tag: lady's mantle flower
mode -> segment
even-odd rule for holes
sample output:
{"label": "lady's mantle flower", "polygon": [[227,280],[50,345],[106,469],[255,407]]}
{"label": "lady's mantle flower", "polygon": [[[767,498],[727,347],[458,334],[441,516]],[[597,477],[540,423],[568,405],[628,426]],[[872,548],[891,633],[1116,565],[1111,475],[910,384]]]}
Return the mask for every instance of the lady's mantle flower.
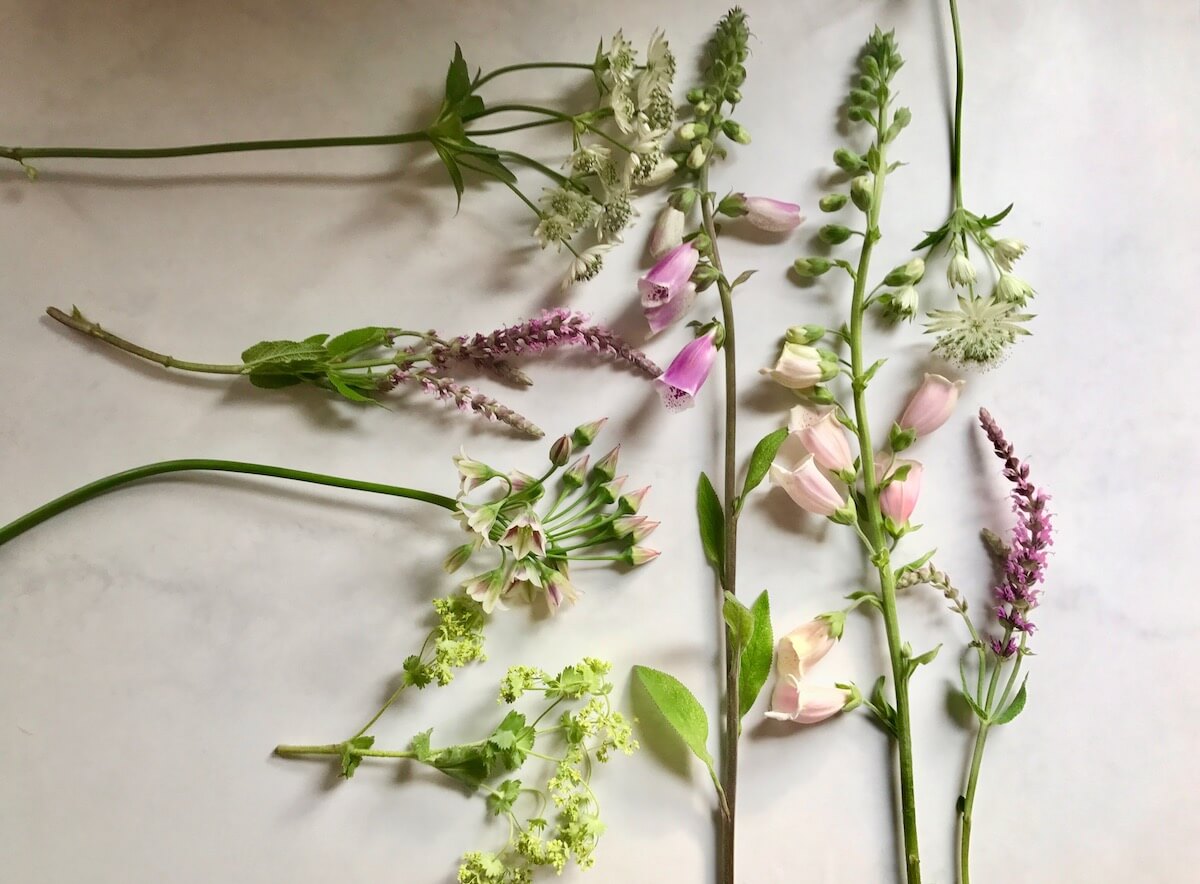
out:
{"label": "lady's mantle flower", "polygon": [[1033,318],[1031,314],[1015,312],[1015,305],[992,299],[959,296],[957,310],[930,310],[926,332],[939,335],[933,351],[949,360],[963,365],[970,364],[989,366],[996,363],[1018,336],[1031,334],[1022,324]]}
{"label": "lady's mantle flower", "polygon": [[654,382],[667,408],[673,411],[684,410],[694,406],[694,398],[705,382],[715,361],[718,349],[716,342],[718,330],[714,328],[683,347],[663,374]]}

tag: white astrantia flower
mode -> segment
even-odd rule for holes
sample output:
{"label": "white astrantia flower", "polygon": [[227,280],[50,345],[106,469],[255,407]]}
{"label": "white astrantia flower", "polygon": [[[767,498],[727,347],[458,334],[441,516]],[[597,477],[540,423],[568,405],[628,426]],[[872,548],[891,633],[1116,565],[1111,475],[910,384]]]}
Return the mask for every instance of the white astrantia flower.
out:
{"label": "white astrantia flower", "polygon": [[602,145],[580,145],[569,159],[569,165],[577,175],[596,175],[603,178],[603,170],[612,166],[611,149]]}
{"label": "white astrantia flower", "polygon": [[592,221],[597,206],[594,200],[577,190],[561,187],[545,189],[539,202],[546,212],[563,218],[571,227],[573,231]]}
{"label": "white astrantia flower", "polygon": [[609,48],[604,57],[607,62],[607,72],[611,81],[616,82],[630,79],[635,72],[636,62],[636,53],[633,48],[632,43],[625,38],[622,30],[618,30],[610,41]]}
{"label": "white astrantia flower", "polygon": [[993,246],[993,257],[999,267],[1005,271],[1011,271],[1013,263],[1023,255],[1027,249],[1027,245],[1019,239],[1003,238],[996,241]]}
{"label": "white astrantia flower", "polygon": [[553,242],[561,250],[564,240],[573,233],[574,229],[567,219],[555,214],[548,214],[543,216],[541,220],[534,230],[534,235],[543,249]]}
{"label": "white astrantia flower", "polygon": [[1006,350],[1019,336],[1030,334],[1022,324],[1031,319],[1033,315],[1015,312],[1015,305],[993,299],[958,297],[959,309],[930,311],[926,332],[939,335],[933,351],[953,362],[986,366],[995,365],[1004,355]]}
{"label": "white astrantia flower", "polygon": [[1034,291],[1027,281],[1011,273],[1002,272],[993,290],[993,299],[1018,306],[1023,306],[1034,293]]}
{"label": "white astrantia flower", "polygon": [[603,264],[604,255],[614,247],[612,243],[598,243],[577,254],[571,263],[562,283],[562,288],[565,290],[575,283],[592,279],[600,272]]}

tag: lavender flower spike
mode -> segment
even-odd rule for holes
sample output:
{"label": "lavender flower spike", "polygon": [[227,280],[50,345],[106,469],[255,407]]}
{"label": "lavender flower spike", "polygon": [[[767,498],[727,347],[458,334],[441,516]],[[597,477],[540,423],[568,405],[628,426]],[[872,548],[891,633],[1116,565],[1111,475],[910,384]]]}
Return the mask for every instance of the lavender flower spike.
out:
{"label": "lavender flower spike", "polygon": [[1011,633],[1032,634],[1036,626],[1028,619],[1029,611],[1038,606],[1048,551],[1053,543],[1051,514],[1046,510],[1050,497],[1034,486],[1028,479],[1029,467],[1015,456],[1013,446],[1005,438],[1001,429],[985,408],[979,412],[981,426],[992,444],[995,453],[1004,463],[1003,475],[1014,485],[1012,497],[1017,522],[1012,531],[1008,552],[1004,559],[1002,580],[992,589],[997,602],[996,616],[1006,628],[1005,638],[993,638],[990,643],[993,652],[999,657],[1011,657],[1019,648]]}

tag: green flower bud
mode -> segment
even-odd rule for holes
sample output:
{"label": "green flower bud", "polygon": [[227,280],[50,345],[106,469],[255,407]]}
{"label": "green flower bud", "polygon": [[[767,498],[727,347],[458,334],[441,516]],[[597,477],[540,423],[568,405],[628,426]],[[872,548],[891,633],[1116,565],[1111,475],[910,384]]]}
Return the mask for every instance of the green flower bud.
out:
{"label": "green flower bud", "polygon": [[793,264],[793,268],[798,275],[802,277],[815,277],[825,274],[833,265],[829,260],[820,257],[798,258]]}
{"label": "green flower bud", "polygon": [[706,159],[706,152],[703,144],[697,144],[688,155],[687,162],[688,167],[694,170],[698,170],[703,166]]}
{"label": "green flower bud", "polygon": [[467,543],[454,549],[445,559],[443,565],[443,569],[448,573],[452,573],[456,571],[464,564],[468,561],[475,550],[475,546],[471,543]]}
{"label": "green flower bud", "polygon": [[748,131],[738,123],[732,120],[726,120],[722,125],[722,129],[725,135],[735,142],[744,145],[751,143],[751,137]]}
{"label": "green flower bud", "polygon": [[826,330],[823,326],[809,324],[790,327],[786,333],[785,338],[788,343],[803,345],[808,345],[820,340],[824,337]]}
{"label": "green flower bud", "polygon": [[908,448],[915,442],[917,434],[914,430],[901,428],[898,424],[893,424],[892,428],[889,435],[889,443],[893,452],[898,453]]}
{"label": "green flower bud", "polygon": [[864,212],[870,211],[873,200],[873,183],[868,175],[861,175],[852,180],[850,193],[851,199],[858,208]]}
{"label": "green flower bud", "polygon": [[709,114],[713,109],[713,104],[710,100],[706,99],[699,102],[695,105],[695,112],[701,116]]}
{"label": "green flower bud", "polygon": [[820,230],[818,234],[820,239],[824,242],[831,245],[835,245],[843,243],[849,239],[852,233],[850,229],[842,225],[834,224],[824,225]]}
{"label": "green flower bud", "polygon": [[844,632],[846,616],[844,611],[832,611],[818,615],[815,619],[824,621],[827,625],[830,638],[840,640]]}
{"label": "green flower bud", "polygon": [[563,475],[562,480],[565,486],[575,489],[580,488],[583,484],[588,471],[589,455],[585,455],[577,460]]}
{"label": "green flower bud", "polygon": [[884,279],[884,285],[893,286],[900,286],[911,285],[921,280],[924,274],[925,266],[923,259],[915,258],[893,269]]}
{"label": "green flower bud", "polygon": [[575,445],[581,448],[588,446],[593,442],[602,427],[606,422],[608,418],[601,418],[601,419],[578,426],[572,433],[572,440]]}
{"label": "green flower bud", "polygon": [[818,385],[811,388],[807,391],[807,397],[816,404],[823,405],[830,405],[836,403],[836,398],[832,392],[826,387],[822,385]]}
{"label": "green flower bud", "polygon": [[668,201],[671,206],[686,214],[692,209],[695,204],[697,197],[697,191],[692,188],[684,188],[674,192],[671,196]]}
{"label": "green flower bud", "polygon": [[865,160],[859,155],[845,148],[840,148],[834,151],[833,158],[834,162],[838,167],[851,174],[857,174],[868,169]]}
{"label": "green flower bud", "polygon": [[694,105],[699,103],[704,100],[704,90],[698,87],[689,90],[686,95],[686,99],[689,103]]}
{"label": "green flower bud", "polygon": [[721,200],[717,207],[717,212],[731,217],[740,217],[747,214],[747,210],[745,200],[745,195],[740,193],[733,193]]}
{"label": "green flower bud", "polygon": [[819,201],[819,208],[825,212],[832,212],[840,210],[847,203],[848,197],[844,194],[836,193],[827,195]]}
{"label": "green flower bud", "polygon": [[732,104],[738,104],[742,99],[742,94],[739,89],[733,86],[730,86],[725,89],[724,95],[724,99]]}
{"label": "green flower bud", "polygon": [[598,478],[601,482],[608,482],[612,481],[615,475],[619,456],[620,446],[619,444],[594,465],[592,472],[594,476]]}
{"label": "green flower bud", "polygon": [[550,462],[556,467],[563,467],[571,457],[573,445],[571,437],[564,435],[556,440],[552,445],[549,454]]}

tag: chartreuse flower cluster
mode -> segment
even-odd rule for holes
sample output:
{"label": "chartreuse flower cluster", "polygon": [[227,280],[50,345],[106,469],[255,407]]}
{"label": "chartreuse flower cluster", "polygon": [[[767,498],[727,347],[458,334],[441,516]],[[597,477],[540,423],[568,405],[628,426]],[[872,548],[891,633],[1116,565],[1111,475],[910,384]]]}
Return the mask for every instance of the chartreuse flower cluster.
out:
{"label": "chartreuse flower cluster", "polygon": [[307,746],[283,744],[275,749],[277,755],[291,758],[332,756],[339,759],[344,777],[351,777],[364,759],[403,759],[430,767],[485,797],[490,812],[509,821],[507,844],[497,850],[468,852],[463,858],[456,878],[462,884],[527,884],[541,867],[561,873],[570,861],[584,869],[592,867],[597,846],[605,827],[600,818],[600,805],[591,784],[596,763],[606,763],[615,753],[630,755],[638,748],[627,719],[611,705],[610,663],[589,657],[554,674],[527,666],[511,667],[500,684],[500,701],[511,706],[528,695],[539,695],[543,705],[535,718],[511,709],[487,735],[478,741],[443,747],[432,746],[432,730],[421,731],[404,751],[379,749],[365,731],[339,744]]}
{"label": "chartreuse flower cluster", "polygon": [[[0,147],[0,157],[20,163],[32,181],[39,175],[30,161],[51,158],[120,159],[158,159],[235,152],[412,144],[426,145],[444,165],[459,201],[466,187],[466,171],[497,181],[512,191],[537,217],[535,234],[543,246],[552,244],[573,254],[564,285],[594,277],[636,213],[632,200],[637,187],[655,187],[672,177],[677,162],[665,152],[664,142],[675,120],[671,92],[677,63],[661,30],[653,34],[643,60],[620,30],[606,45],[603,40],[590,61],[532,61],[503,66],[487,72],[472,72],[458,44],[447,70],[444,97],[434,119],[420,130],[379,135],[243,141],[154,148]],[[586,70],[595,86],[594,95],[582,107],[509,102],[486,105],[483,87],[500,77],[525,71]],[[505,135],[544,126],[567,129],[570,148],[560,171],[543,161],[503,146]],[[536,200],[526,193],[512,170],[513,166],[525,166],[544,180],[544,191]],[[498,115],[514,122],[492,127],[485,120]]]}
{"label": "chartreuse flower cluster", "polygon": [[508,425],[523,434],[536,438],[543,436],[542,430],[518,412],[488,395],[459,382],[450,373],[467,364],[511,385],[526,386],[534,382],[514,363],[562,347],[576,347],[620,362],[646,378],[655,378],[662,372],[648,357],[608,328],[590,321],[586,314],[561,308],[543,311],[541,316],[488,332],[443,339],[436,331],[417,331],[394,327],[363,327],[332,336],[322,333],[303,339],[262,341],[244,350],[239,363],[219,364],[185,361],[147,349],[117,336],[84,317],[76,307],[68,314],[52,306],[47,312],[54,319],[75,330],[133,355],[174,370],[245,377],[258,388],[277,389],[303,384],[315,386],[353,402],[381,404],[382,395],[397,389],[416,389],[455,406],[463,412]]}
{"label": "chartreuse flower cluster", "polygon": [[570,578],[571,562],[617,562],[636,567],[653,560],[659,554],[642,543],[660,524],[638,513],[649,487],[625,491],[626,476],[617,476],[619,445],[592,465],[586,453],[571,461],[574,454],[592,444],[604,420],[579,426],[572,434],[562,436],[550,447],[548,468],[538,478],[522,472],[502,472],[463,453],[454,458],[461,478],[456,514],[472,539],[454,550],[445,560],[446,571],[455,572],[482,550],[499,554],[499,563],[463,582],[463,590],[489,613],[514,600],[543,603],[551,614],[576,601],[580,594]]}

